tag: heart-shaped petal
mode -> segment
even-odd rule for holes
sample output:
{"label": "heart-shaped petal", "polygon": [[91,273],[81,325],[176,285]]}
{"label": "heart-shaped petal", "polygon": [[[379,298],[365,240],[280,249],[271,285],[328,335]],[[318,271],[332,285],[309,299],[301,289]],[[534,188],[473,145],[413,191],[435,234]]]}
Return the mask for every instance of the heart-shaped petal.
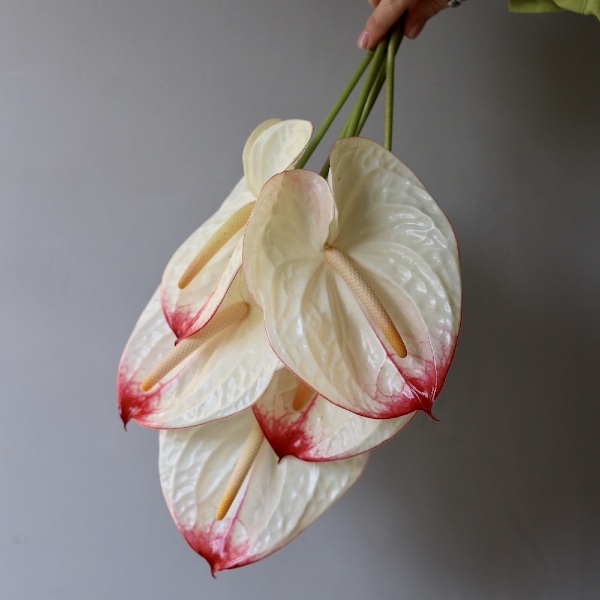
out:
{"label": "heart-shaped petal", "polygon": [[[367,417],[380,418],[398,417],[422,408],[421,398],[399,372],[391,357],[391,352],[380,341],[360,304],[345,282],[325,260],[324,248],[329,234],[329,226],[335,214],[335,207],[327,181],[309,171],[292,171],[275,176],[265,185],[246,230],[244,241],[244,272],[250,290],[264,310],[267,334],[275,352],[286,366],[321,395],[338,406]],[[420,348],[412,348],[410,361],[421,370],[423,359],[415,358]]]}
{"label": "heart-shaped petal", "polygon": [[280,461],[267,442],[263,443],[252,468],[226,517],[220,521],[215,520],[215,511],[254,419],[251,411],[245,411],[232,417],[195,428],[173,431],[161,431],[159,469],[162,488],[167,504],[178,527],[191,547],[209,562],[212,572],[234,568],[260,560],[289,542],[339,498],[359,476],[367,460],[367,454],[348,459],[323,463],[311,463],[288,457]]}
{"label": "heart-shaped petal", "polygon": [[154,428],[176,428],[196,425],[234,414],[252,405],[266,389],[274,373],[281,366],[265,338],[261,309],[250,298],[241,277],[235,279],[214,319],[235,305],[246,303],[248,311],[243,319],[229,325],[209,339],[147,391],[142,391],[142,385],[153,368],[172,352],[176,338],[162,317],[158,292],[154,295],[139,320],[125,349],[118,371],[117,389],[120,414],[125,423],[132,418],[142,425]]}
{"label": "heart-shaped petal", "polygon": [[411,420],[415,413],[392,419],[369,419],[340,408],[314,392],[310,393],[304,406],[295,407],[294,403],[300,386],[304,385],[287,369],[282,369],[276,373],[266,391],[252,408],[255,416],[272,448],[280,458],[290,455],[303,460],[316,461],[327,461],[354,456],[375,448],[394,436]]}
{"label": "heart-shaped petal", "polygon": [[[332,152],[332,178],[335,203],[325,180],[308,171],[287,172],[274,177],[264,186],[244,236],[244,272],[251,292],[263,308],[269,341],[284,364],[318,393],[339,406],[368,417],[385,418],[401,416],[419,409],[430,412],[433,401],[439,392],[453,354],[460,320],[460,279],[456,241],[446,218],[413,174],[395,156],[371,141],[351,138],[336,143]],[[374,305],[380,306],[408,351],[402,355],[384,328]],[[346,260],[341,266],[330,259],[330,248]],[[333,222],[337,206],[337,227]]]}

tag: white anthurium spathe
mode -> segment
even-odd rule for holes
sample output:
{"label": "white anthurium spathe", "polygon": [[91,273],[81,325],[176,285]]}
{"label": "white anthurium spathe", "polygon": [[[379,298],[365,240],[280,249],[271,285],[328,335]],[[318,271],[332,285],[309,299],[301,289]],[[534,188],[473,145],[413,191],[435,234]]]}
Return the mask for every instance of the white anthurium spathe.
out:
{"label": "white anthurium spathe", "polygon": [[216,213],[191,235],[174,254],[164,271],[161,289],[161,299],[166,319],[177,337],[186,337],[202,328],[214,314],[241,265],[241,244],[244,228],[261,188],[270,177],[292,166],[305,148],[312,134],[312,126],[309,121],[271,119],[258,126],[252,133],[246,143],[242,155],[244,175]]}
{"label": "white anthurium spathe", "polygon": [[117,391],[119,411],[125,425],[131,418],[147,428],[172,428],[189,427],[235,414],[252,405],[266,389],[275,371],[281,367],[281,363],[271,349],[264,333],[262,311],[251,298],[240,273],[234,280],[213,318],[201,331],[187,338],[177,339],[164,318],[158,290],[153,296],[138,321],[122,355],[117,378]]}
{"label": "white anthurium spathe", "polygon": [[289,369],[281,369],[274,376],[268,388],[258,401],[251,408],[268,442],[279,457],[292,456],[309,461],[327,461],[351,457],[375,448],[391,438],[403,428],[414,416],[415,412],[400,417],[389,419],[370,419],[341,408],[328,401],[306,386]]}
{"label": "white anthurium spathe", "polygon": [[288,368],[323,397],[342,408],[371,418],[393,418],[420,410],[430,413],[434,400],[443,385],[455,348],[461,316],[461,283],[456,239],[447,218],[413,173],[401,161],[383,147],[365,138],[346,138],[336,142],[331,151],[331,185],[316,173],[299,169],[276,175],[264,186],[245,232],[243,252],[244,271],[249,290],[263,309],[267,334],[274,351]]}
{"label": "white anthurium spathe", "polygon": [[338,499],[356,480],[364,468],[368,455],[324,463],[306,462],[289,456],[280,461],[267,442],[260,439],[253,463],[227,512],[216,518],[230,474],[234,470],[244,443],[252,429],[257,427],[252,411],[248,410],[231,417],[194,428],[160,431],[160,479],[166,502],[176,524],[190,546],[208,561],[213,573],[245,565],[262,559],[288,543]]}

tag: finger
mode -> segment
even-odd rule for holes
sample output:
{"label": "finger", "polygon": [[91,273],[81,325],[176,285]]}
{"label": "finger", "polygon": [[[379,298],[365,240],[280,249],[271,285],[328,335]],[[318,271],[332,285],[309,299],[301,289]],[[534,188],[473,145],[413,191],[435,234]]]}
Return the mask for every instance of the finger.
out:
{"label": "finger", "polygon": [[402,14],[415,0],[381,0],[377,5],[367,20],[363,30],[359,36],[358,41],[359,47],[366,49],[374,47],[383,37],[391,26],[397,21]]}
{"label": "finger", "polygon": [[407,16],[405,27],[405,34],[411,39],[416,38],[423,28],[428,20],[443,9],[447,8],[447,0],[418,0],[411,8]]}

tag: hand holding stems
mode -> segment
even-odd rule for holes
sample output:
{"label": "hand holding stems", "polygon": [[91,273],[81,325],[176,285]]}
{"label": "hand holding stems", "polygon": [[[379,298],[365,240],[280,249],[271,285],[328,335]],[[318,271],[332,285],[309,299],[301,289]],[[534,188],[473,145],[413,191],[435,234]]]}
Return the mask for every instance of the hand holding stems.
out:
{"label": "hand holding stems", "polygon": [[406,12],[406,19],[404,29],[404,33],[408,38],[413,39],[417,37],[429,19],[448,6],[447,0],[369,0],[369,4],[373,7],[373,11],[367,20],[358,38],[358,46],[363,49],[373,49],[396,21]]}

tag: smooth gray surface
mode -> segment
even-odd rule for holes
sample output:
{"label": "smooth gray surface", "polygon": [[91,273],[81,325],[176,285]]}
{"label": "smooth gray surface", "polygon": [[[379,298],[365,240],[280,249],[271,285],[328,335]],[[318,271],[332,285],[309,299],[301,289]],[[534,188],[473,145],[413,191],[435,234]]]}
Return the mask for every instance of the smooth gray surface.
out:
{"label": "smooth gray surface", "polygon": [[[61,599],[274,598],[592,600],[600,590],[600,532],[598,360],[600,345],[600,26],[595,18],[564,14],[538,16],[510,15],[503,2],[473,1],[434,19],[418,41],[404,43],[399,54],[395,151],[419,174],[455,225],[461,248],[464,279],[464,321],[455,362],[435,411],[441,423],[420,416],[400,436],[374,453],[364,477],[336,506],[288,547],[258,564],[211,579],[207,565],[189,549],[170,520],[158,485],[156,434],[133,425],[124,434],[114,403],[115,371],[124,343],[173,250],[218,206],[240,176],[242,143],[257,123],[272,116],[307,118],[318,124],[362,56],[354,42],[369,9],[365,0],[233,0],[223,3],[198,0],[3,0],[0,4],[0,308],[2,407],[0,423],[0,600]],[[378,125],[365,133],[381,140]]]}

